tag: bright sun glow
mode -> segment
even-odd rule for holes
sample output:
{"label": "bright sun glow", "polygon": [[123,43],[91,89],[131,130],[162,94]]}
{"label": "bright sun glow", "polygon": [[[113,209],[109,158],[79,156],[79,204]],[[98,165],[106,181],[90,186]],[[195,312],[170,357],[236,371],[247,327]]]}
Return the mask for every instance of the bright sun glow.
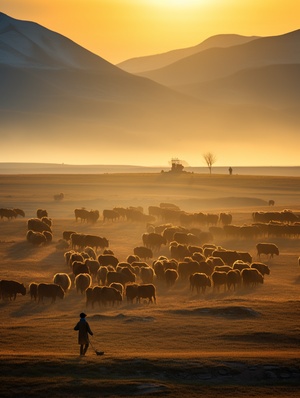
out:
{"label": "bright sun glow", "polygon": [[158,0],[152,0],[149,2],[157,6],[168,7],[168,8],[175,7],[185,8],[193,6],[207,3],[207,1],[205,0],[162,0],[164,1]]}

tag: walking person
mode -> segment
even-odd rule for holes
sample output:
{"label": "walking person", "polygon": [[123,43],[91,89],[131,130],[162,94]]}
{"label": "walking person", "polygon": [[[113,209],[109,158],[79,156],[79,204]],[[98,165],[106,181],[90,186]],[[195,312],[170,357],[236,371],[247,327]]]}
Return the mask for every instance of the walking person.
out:
{"label": "walking person", "polygon": [[80,355],[83,356],[85,355],[88,349],[89,345],[89,333],[92,337],[93,334],[88,323],[85,318],[88,316],[84,313],[80,313],[80,319],[79,321],[74,328],[75,331],[78,331],[78,343],[80,346]]}

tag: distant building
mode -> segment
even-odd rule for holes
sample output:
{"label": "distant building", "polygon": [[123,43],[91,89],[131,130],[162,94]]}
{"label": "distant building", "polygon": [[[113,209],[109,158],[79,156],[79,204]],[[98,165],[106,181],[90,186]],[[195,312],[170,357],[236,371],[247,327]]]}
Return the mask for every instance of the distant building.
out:
{"label": "distant building", "polygon": [[178,173],[182,173],[184,168],[184,167],[181,162],[178,158],[172,158],[171,161],[171,166],[172,164],[170,172]]}

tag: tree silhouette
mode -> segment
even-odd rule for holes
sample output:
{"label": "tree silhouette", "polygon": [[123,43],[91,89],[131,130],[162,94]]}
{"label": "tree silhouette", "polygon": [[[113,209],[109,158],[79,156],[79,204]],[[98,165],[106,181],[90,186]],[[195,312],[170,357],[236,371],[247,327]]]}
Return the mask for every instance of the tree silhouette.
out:
{"label": "tree silhouette", "polygon": [[203,153],[203,157],[209,169],[211,175],[212,170],[212,167],[215,162],[216,162],[216,158],[214,154],[210,152],[208,152],[204,154]]}

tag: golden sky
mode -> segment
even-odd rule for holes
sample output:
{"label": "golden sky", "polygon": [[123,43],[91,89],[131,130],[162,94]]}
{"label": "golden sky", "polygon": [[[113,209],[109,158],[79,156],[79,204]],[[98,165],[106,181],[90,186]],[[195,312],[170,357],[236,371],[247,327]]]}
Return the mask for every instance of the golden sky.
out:
{"label": "golden sky", "polygon": [[64,35],[86,48],[114,64],[125,60],[129,58],[160,53],[175,49],[188,47],[198,44],[212,35],[226,33],[234,33],[249,36],[253,35],[264,36],[282,34],[299,28],[300,0],[123,0],[3,0],[1,4],[1,11],[15,18],[33,21]]}

